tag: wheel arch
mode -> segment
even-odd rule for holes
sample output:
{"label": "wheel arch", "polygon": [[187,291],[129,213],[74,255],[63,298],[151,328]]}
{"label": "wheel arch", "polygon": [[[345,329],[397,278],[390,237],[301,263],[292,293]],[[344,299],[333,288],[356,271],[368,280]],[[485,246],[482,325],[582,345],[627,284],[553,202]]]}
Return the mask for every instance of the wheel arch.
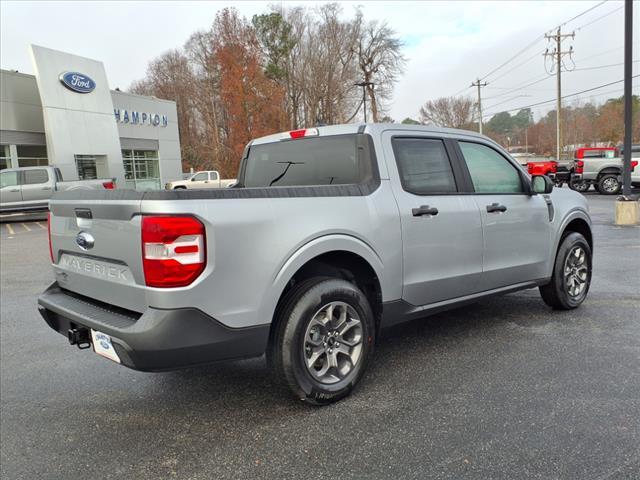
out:
{"label": "wheel arch", "polygon": [[555,249],[556,252],[563,238],[571,232],[576,232],[582,234],[586,239],[593,253],[594,246],[593,243],[593,236],[591,228],[591,223],[588,217],[583,212],[574,212],[564,220],[562,227],[560,230],[560,234],[556,242]]}
{"label": "wheel arch", "polygon": [[282,305],[283,300],[292,287],[305,279],[317,276],[326,276],[346,279],[356,284],[367,296],[375,316],[377,328],[381,319],[383,293],[380,279],[382,274],[383,266],[381,259],[371,247],[360,239],[346,235],[328,235],[313,240],[297,249],[284,264],[275,277],[272,287],[273,294],[261,310],[268,313],[271,321],[271,333],[275,331],[279,309]]}
{"label": "wheel arch", "polygon": [[619,175],[621,174],[621,169],[617,167],[606,167],[598,172],[598,178],[599,180],[602,176],[610,174]]}

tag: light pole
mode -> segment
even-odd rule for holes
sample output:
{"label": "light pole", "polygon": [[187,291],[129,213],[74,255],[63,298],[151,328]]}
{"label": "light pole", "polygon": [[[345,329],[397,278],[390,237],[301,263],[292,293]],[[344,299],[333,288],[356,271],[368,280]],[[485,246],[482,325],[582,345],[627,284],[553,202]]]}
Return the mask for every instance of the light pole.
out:
{"label": "light pole", "polygon": [[364,123],[367,123],[366,104],[366,88],[369,86],[373,87],[375,83],[371,82],[364,81],[362,82],[358,82],[354,84],[355,86],[362,87],[363,91],[363,98],[364,118]]}

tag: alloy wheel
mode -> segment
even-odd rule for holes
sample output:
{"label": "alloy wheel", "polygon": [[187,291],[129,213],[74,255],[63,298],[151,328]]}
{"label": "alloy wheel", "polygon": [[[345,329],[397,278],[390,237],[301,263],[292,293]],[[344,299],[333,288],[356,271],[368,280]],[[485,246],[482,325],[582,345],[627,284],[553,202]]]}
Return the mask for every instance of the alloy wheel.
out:
{"label": "alloy wheel", "polygon": [[566,259],[564,265],[564,275],[565,287],[569,296],[573,298],[579,298],[586,290],[589,275],[586,251],[579,245],[573,247]]}
{"label": "alloy wheel", "polygon": [[304,359],[307,370],[316,381],[325,384],[333,384],[343,380],[350,376],[354,371],[363,354],[363,327],[362,322],[355,309],[345,302],[335,301],[329,303],[318,310],[313,316],[306,329],[303,346]]}

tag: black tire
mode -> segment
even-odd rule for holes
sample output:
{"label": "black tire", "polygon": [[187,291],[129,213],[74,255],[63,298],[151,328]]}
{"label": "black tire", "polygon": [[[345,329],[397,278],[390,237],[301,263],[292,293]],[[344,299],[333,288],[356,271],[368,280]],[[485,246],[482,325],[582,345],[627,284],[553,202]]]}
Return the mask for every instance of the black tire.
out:
{"label": "black tire", "polygon": [[[342,279],[329,277],[315,277],[304,281],[292,288],[283,301],[276,316],[276,329],[273,333],[267,355],[267,360],[277,381],[288,387],[295,397],[313,405],[327,405],[348,395],[363,376],[374,348],[375,338],[375,320],[369,301],[363,292],[351,282]],[[323,307],[334,303],[346,305],[345,310],[350,306],[354,315],[344,314],[349,318],[359,317],[361,329],[359,354],[355,364],[349,359],[350,371],[345,377],[330,383],[320,381],[310,372],[313,365],[308,367],[312,348],[308,343],[313,339],[307,335],[309,328],[313,329],[311,322],[321,314],[324,319],[328,318]],[[323,343],[331,334],[328,329],[325,333],[318,333],[321,345],[314,348],[325,349],[324,357],[319,358],[320,363],[329,361],[327,342]],[[335,378],[339,377],[337,367],[329,367],[329,371],[336,372]],[[341,364],[346,366],[346,359],[340,351]],[[338,353],[335,353],[333,358],[338,358]],[[351,352],[353,347],[347,347]]]}
{"label": "black tire", "polygon": [[582,180],[578,181],[570,181],[569,184],[569,188],[575,191],[582,193],[586,192],[589,190],[590,184],[585,181]]}
{"label": "black tire", "polygon": [[175,189],[173,190],[180,190],[185,189],[186,191],[186,187],[184,186],[178,186],[173,188]]}
{"label": "black tire", "polygon": [[[555,309],[566,310],[577,308],[585,299],[589,290],[592,273],[592,254],[590,246],[582,234],[575,232],[571,232],[561,240],[556,256],[551,281],[547,284],[539,288],[542,298],[546,304]],[[570,294],[570,288],[574,287],[568,282],[565,272],[567,265],[569,256],[575,254],[576,249],[580,249],[584,252],[585,258],[586,277],[584,280],[584,286],[577,295]],[[577,280],[573,278],[573,283]]]}
{"label": "black tire", "polygon": [[598,193],[605,195],[615,195],[619,193],[621,189],[621,183],[618,179],[618,174],[606,174],[601,176],[598,180]]}

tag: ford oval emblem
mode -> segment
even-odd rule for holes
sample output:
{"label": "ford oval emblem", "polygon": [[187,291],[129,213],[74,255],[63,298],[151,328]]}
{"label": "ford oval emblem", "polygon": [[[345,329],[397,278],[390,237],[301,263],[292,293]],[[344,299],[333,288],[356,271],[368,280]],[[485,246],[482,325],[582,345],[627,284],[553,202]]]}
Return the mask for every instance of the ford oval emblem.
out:
{"label": "ford oval emblem", "polygon": [[93,236],[86,232],[82,231],[77,234],[75,241],[77,245],[83,250],[88,250],[93,248],[95,241]]}
{"label": "ford oval emblem", "polygon": [[96,88],[96,83],[89,76],[76,72],[65,72],[60,74],[59,78],[62,84],[69,89],[78,93],[82,93],[84,94],[92,92]]}

